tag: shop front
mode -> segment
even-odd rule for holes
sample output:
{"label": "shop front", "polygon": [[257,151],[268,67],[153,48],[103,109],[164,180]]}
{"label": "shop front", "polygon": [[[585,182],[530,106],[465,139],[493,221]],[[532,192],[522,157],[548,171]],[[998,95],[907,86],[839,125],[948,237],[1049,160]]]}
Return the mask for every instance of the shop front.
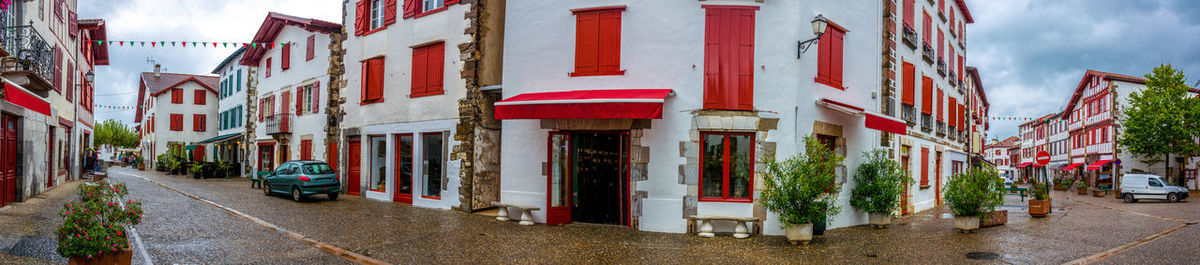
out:
{"label": "shop front", "polygon": [[1088,165],[1086,169],[1089,173],[1089,177],[1094,184],[1098,187],[1102,185],[1114,190],[1116,188],[1113,176],[1114,170],[1114,161],[1110,158],[1105,159],[1101,158],[1096,160]]}

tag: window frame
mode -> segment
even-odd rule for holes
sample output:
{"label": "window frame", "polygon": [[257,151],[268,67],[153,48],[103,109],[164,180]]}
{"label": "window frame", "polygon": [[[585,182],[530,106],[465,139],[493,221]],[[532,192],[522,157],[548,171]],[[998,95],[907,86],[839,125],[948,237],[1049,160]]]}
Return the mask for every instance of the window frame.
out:
{"label": "window frame", "polygon": [[845,90],[844,81],[845,68],[844,63],[844,58],[845,36],[849,31],[843,27],[831,21],[829,21],[825,32],[818,41],[818,70],[814,81],[840,90]]}
{"label": "window frame", "polygon": [[[448,158],[447,146],[449,141],[447,132],[426,132],[420,133],[421,138],[420,143],[421,147],[420,151],[421,175],[421,184],[422,188],[420,197],[424,199],[441,200],[447,180],[446,169]],[[427,155],[427,146],[425,136],[436,135],[440,138],[441,143],[438,150],[440,159],[439,158],[440,169],[438,175],[439,184],[436,195],[427,195],[429,180],[431,175],[428,174],[429,169],[425,163],[428,159]]]}
{"label": "window frame", "polygon": [[194,105],[206,105],[207,101],[207,90],[205,89],[195,89],[193,93],[194,99]]}
{"label": "window frame", "polygon": [[370,5],[369,9],[368,26],[367,35],[377,30],[385,28],[384,15],[386,6],[384,2],[386,0],[368,0]]}
{"label": "window frame", "polygon": [[[578,9],[570,10],[575,18],[575,28],[574,67],[568,76],[572,77],[589,76],[624,75],[625,71],[621,66],[622,26],[623,14],[626,9],[625,5],[610,6]],[[586,32],[596,34],[590,37],[594,42],[592,50],[585,53],[585,46],[590,44],[583,41],[589,34],[585,34],[585,25],[581,22],[588,16],[594,16],[595,32]],[[603,64],[602,56],[605,51],[615,53],[615,56],[608,61],[615,64],[615,69],[609,69],[601,70]],[[581,64],[584,56],[590,53],[594,53],[595,61],[591,71],[581,71],[581,68],[590,66]],[[614,30],[610,27],[615,27],[615,35],[610,37],[616,40],[603,39],[604,32]],[[603,19],[612,19],[616,22],[604,23]],[[604,18],[607,16],[615,16],[615,18]]]}
{"label": "window frame", "polygon": [[[698,190],[698,201],[705,202],[722,202],[751,203],[754,201],[755,169],[755,152],[757,141],[756,136],[757,132],[735,132],[701,131],[699,139],[699,167],[697,184]],[[749,161],[750,163],[748,181],[748,196],[745,198],[730,198],[731,190],[730,166],[731,168],[730,154],[733,149],[729,144],[729,137],[734,136],[747,136],[750,141]],[[722,162],[723,176],[719,176],[722,180],[722,193],[720,197],[706,197],[704,193],[704,167],[705,151],[703,150],[705,145],[705,137],[711,135],[722,135],[723,157]]]}
{"label": "window frame", "polygon": [[183,104],[183,90],[178,88],[171,88],[171,103],[174,104]]}
{"label": "window frame", "polygon": [[[361,73],[362,77],[360,80],[360,105],[366,105],[384,102],[386,90],[385,91],[386,81],[386,57],[380,56],[361,61]],[[378,66],[380,67],[378,80],[382,84],[378,84],[375,88],[380,90],[378,98],[367,98],[372,88],[372,85],[370,75],[371,71],[370,64],[374,61],[378,61]]]}
{"label": "window frame", "polygon": [[172,131],[183,131],[183,114],[169,114],[169,130]]}
{"label": "window frame", "polygon": [[[368,149],[369,171],[367,187],[369,191],[382,193],[386,193],[388,188],[387,173],[389,168],[387,162],[390,160],[387,152],[389,148],[388,137],[385,135],[380,134],[376,135],[367,135],[367,141],[370,148]],[[381,168],[383,171],[383,176],[378,176],[379,180],[383,182],[384,188],[379,190],[375,189],[374,176],[380,172],[376,172],[376,152],[381,151],[383,152],[383,157],[379,159],[383,164]],[[377,150],[376,140],[379,140],[383,147],[381,150]]]}
{"label": "window frame", "polygon": [[193,114],[193,131],[196,132],[206,132],[207,130],[207,119],[206,114]]}
{"label": "window frame", "polygon": [[[410,77],[411,81],[409,98],[415,98],[429,96],[441,95],[445,94],[445,42],[440,41],[438,42],[428,43],[412,47],[412,65]],[[425,74],[424,84],[419,84],[418,74]],[[433,91],[430,87],[434,86],[434,79],[438,79],[437,83],[438,89]],[[436,58],[433,53],[439,53]],[[419,60],[418,56],[425,56]],[[425,55],[417,55],[422,52]],[[417,90],[422,87],[422,91]]]}

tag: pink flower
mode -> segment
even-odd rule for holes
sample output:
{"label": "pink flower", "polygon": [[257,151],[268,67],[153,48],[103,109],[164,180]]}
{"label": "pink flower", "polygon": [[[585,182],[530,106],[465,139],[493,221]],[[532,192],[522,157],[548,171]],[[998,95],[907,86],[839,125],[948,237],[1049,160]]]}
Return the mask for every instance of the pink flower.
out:
{"label": "pink flower", "polygon": [[[112,239],[108,236],[106,236],[106,240]],[[114,245],[115,247],[115,244]]]}
{"label": "pink flower", "polygon": [[118,245],[115,243],[114,242],[113,247],[116,247]]}
{"label": "pink flower", "polygon": [[118,236],[122,235],[122,232],[121,231],[117,231],[116,233]]}

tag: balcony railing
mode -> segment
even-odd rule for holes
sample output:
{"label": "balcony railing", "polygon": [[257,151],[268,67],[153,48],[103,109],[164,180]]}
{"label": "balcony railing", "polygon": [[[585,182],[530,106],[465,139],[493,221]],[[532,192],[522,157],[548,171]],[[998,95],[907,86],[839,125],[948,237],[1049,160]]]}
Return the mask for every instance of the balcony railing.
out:
{"label": "balcony railing", "polygon": [[949,134],[948,132],[947,137],[951,140],[957,140],[955,139],[960,138],[962,137],[957,137],[960,131],[957,130],[954,126],[950,126],[948,130]]}
{"label": "balcony railing", "polygon": [[908,46],[912,49],[917,49],[918,45],[917,46],[916,34],[915,30],[910,26],[906,24],[903,24],[903,33],[902,42]]}
{"label": "balcony railing", "polygon": [[916,125],[916,113],[914,105],[902,104],[901,113],[901,118],[907,122],[909,126]]}
{"label": "balcony railing", "polygon": [[923,114],[925,113],[921,114],[922,119],[921,120],[921,130],[925,132],[929,132],[933,131],[933,123],[932,116],[929,114]]}
{"label": "balcony railing", "polygon": [[929,63],[933,63],[934,61],[934,50],[932,46],[928,43],[923,42],[923,59]]}
{"label": "balcony railing", "polygon": [[268,116],[265,120],[266,124],[265,130],[268,135],[274,134],[291,133],[291,123],[295,114],[285,113]]}
{"label": "balcony railing", "polygon": [[936,124],[936,134],[939,136],[945,136],[946,134],[946,124],[942,121],[937,121]]}
{"label": "balcony railing", "polygon": [[[9,8],[5,7],[7,8],[0,9],[0,29],[4,29],[9,27],[10,20],[14,20],[12,12],[7,12]],[[5,57],[9,56],[8,47],[0,43],[0,57]]]}
{"label": "balcony railing", "polygon": [[938,58],[936,63],[937,73],[943,77],[947,75],[947,65],[943,59],[942,58]]}
{"label": "balcony railing", "polygon": [[949,82],[952,87],[959,87],[959,92],[961,93],[963,89],[959,86],[957,84],[958,82],[953,78],[956,76],[956,72],[952,69],[949,69],[948,72],[948,76],[950,76],[950,80]]}
{"label": "balcony railing", "polygon": [[26,71],[34,73],[44,80],[54,80],[54,74],[53,70],[54,62],[54,48],[45,41],[32,26],[7,26],[0,29],[0,45],[11,54],[4,59],[3,72]]}

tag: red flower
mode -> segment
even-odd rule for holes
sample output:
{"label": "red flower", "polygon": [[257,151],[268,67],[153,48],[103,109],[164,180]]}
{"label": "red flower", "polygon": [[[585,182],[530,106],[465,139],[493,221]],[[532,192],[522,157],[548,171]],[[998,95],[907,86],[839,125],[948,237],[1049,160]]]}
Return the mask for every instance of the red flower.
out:
{"label": "red flower", "polygon": [[120,231],[116,231],[116,233],[118,236],[122,235],[122,232]]}

